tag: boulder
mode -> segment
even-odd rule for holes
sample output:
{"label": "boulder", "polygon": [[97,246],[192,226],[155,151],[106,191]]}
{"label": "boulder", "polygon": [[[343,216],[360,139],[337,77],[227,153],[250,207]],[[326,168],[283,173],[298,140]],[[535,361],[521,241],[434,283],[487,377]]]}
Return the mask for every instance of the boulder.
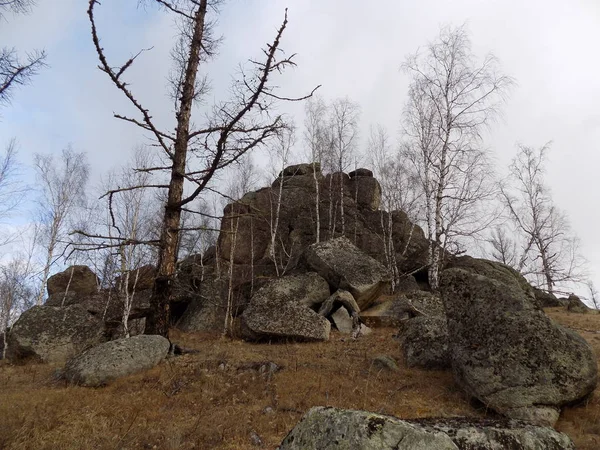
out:
{"label": "boulder", "polygon": [[[355,326],[354,320],[353,319],[348,311],[345,307],[340,307],[330,316],[333,322],[340,333],[347,334],[351,334]],[[358,322],[356,325],[360,325]]]}
{"label": "boulder", "polygon": [[440,287],[446,312],[453,372],[455,380],[466,392],[496,411],[509,417],[525,420],[544,425],[553,425],[558,417],[560,406],[581,400],[594,390],[597,380],[597,361],[589,344],[579,335],[552,322],[515,280],[507,276],[506,283],[462,269],[448,269],[441,274]]}
{"label": "boulder", "polygon": [[332,288],[346,290],[350,292],[361,310],[365,309],[369,306],[383,293],[390,289],[390,274],[383,265],[360,250],[345,237],[339,238],[311,245],[304,254],[307,266],[324,277]]}
{"label": "boulder", "polygon": [[588,313],[591,309],[586,305],[584,304],[578,296],[571,294],[568,298],[567,309],[568,311],[578,313]]}
{"label": "boulder", "polygon": [[544,308],[551,307],[562,307],[567,306],[568,302],[562,299],[557,298],[555,295],[534,287],[533,289],[535,298],[540,306]]}
{"label": "boulder", "polygon": [[295,450],[314,449],[325,450],[352,449],[375,450],[497,450],[501,449],[522,450],[571,450],[575,448],[569,437],[550,428],[533,426],[514,421],[499,421],[462,418],[446,419],[401,420],[397,418],[364,411],[345,410],[329,407],[312,407],[302,418],[281,443],[279,450]]}
{"label": "boulder", "polygon": [[381,371],[397,372],[399,369],[398,365],[395,359],[389,356],[385,355],[377,355],[372,361],[372,365],[376,370]]}
{"label": "boulder", "polygon": [[428,369],[443,369],[451,367],[451,359],[448,344],[448,333],[445,316],[439,317],[419,316],[409,320],[404,324],[402,332],[400,334],[405,362],[408,367],[418,367]]}
{"label": "boulder", "polygon": [[[298,277],[290,276],[285,276],[270,281],[256,292],[252,297],[249,304],[241,315],[241,322],[242,336],[247,339],[254,340],[259,340],[277,338],[287,338],[297,340],[316,341],[329,340],[330,322],[307,306],[325,292],[319,288],[317,293],[309,291],[302,286],[298,284]],[[328,297],[323,296],[323,301]]]}
{"label": "boulder", "polygon": [[103,343],[88,350],[68,361],[64,370],[64,377],[72,383],[89,387],[95,387],[104,385],[113,380],[138,372],[150,369],[157,365],[167,356],[170,346],[169,340],[161,336],[155,335],[140,335],[132,337]]}
{"label": "boulder", "polygon": [[360,312],[360,309],[353,296],[347,291],[339,289],[326,299],[321,305],[318,311],[320,315],[327,317],[340,306],[344,307],[349,314],[356,314]]}
{"label": "boulder", "polygon": [[93,294],[98,291],[99,281],[97,276],[89,267],[82,265],[74,265],[61,272],[54,275],[48,279],[47,286],[48,296],[59,293],[68,292],[84,295]]}
{"label": "boulder", "polygon": [[94,345],[104,342],[106,338],[104,324],[100,319],[91,314],[81,305],[72,305],[65,307],[35,306],[24,312],[12,327],[7,339],[8,345],[7,358],[17,361],[31,358],[47,363],[63,362],[74,355]]}

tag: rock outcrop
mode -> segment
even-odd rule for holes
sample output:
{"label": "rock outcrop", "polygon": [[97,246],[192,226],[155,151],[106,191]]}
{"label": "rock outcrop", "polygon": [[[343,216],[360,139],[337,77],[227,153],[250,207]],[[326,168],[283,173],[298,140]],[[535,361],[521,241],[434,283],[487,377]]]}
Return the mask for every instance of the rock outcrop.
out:
{"label": "rock outcrop", "polygon": [[589,344],[577,334],[554,323],[548,318],[523,286],[512,276],[498,276],[499,271],[488,272],[489,277],[465,269],[449,269],[442,273],[440,286],[447,316],[449,339],[454,379],[465,391],[496,411],[509,417],[552,426],[558,417],[561,406],[583,399],[594,390],[597,380],[597,361]]}
{"label": "rock outcrop", "polygon": [[568,297],[567,302],[567,310],[571,312],[580,313],[584,314],[590,312],[591,309],[586,305],[581,300],[578,296],[572,294]]}
{"label": "rock outcrop", "polygon": [[557,298],[555,295],[533,287],[535,297],[539,305],[544,308],[551,307],[564,307],[568,305],[568,301],[561,299]]}
{"label": "rock outcrop", "polygon": [[169,340],[161,336],[153,335],[141,335],[133,337],[106,342],[96,346],[69,360],[65,366],[64,377],[72,383],[89,387],[95,387],[104,385],[118,378],[152,368],[162,361],[168,354],[170,346]]}
{"label": "rock outcrop", "polygon": [[81,295],[89,295],[97,292],[99,284],[98,278],[94,272],[89,267],[82,265],[74,265],[61,272],[54,275],[49,278],[47,284],[47,290],[49,296],[66,292],[69,292]]}
{"label": "rock outcrop", "polygon": [[[391,238],[399,271],[405,273],[415,270],[427,264],[428,243],[422,229],[410,221],[405,213],[400,211],[388,212],[379,210],[381,194],[381,188],[371,172],[361,168],[349,176],[340,172],[323,177],[319,165],[305,164],[286,167],[271,186],[247,194],[241,199],[228,205],[225,209],[219,239],[219,256],[225,261],[232,260],[240,271],[244,267],[253,267],[255,276],[271,276],[273,266],[272,255],[290,269],[296,266],[300,257],[308,246],[316,242],[316,231],[319,224],[320,240],[324,241],[344,235],[361,250],[381,263],[386,264],[385,237],[389,235],[391,224]],[[281,185],[281,203],[275,248],[270,248],[274,206],[279,202]],[[343,234],[340,206],[340,183],[343,183],[344,230]],[[318,184],[320,222],[316,223],[316,210],[315,203]],[[247,282],[250,271],[246,270],[243,276],[236,277],[236,282]],[[234,253],[230,251],[235,237]]]}
{"label": "rock outcrop", "polygon": [[449,419],[401,420],[397,418],[364,411],[356,411],[322,407],[314,407],[309,410],[281,443],[279,450],[302,450],[307,449],[332,450],[337,449],[392,450],[496,450],[500,449],[523,450],[574,450],[574,446],[569,437],[550,428],[533,426],[513,421],[471,420],[464,418]]}
{"label": "rock outcrop", "polygon": [[341,289],[350,292],[361,310],[368,308],[376,298],[390,289],[390,276],[386,268],[380,263],[367,255],[350,242],[347,238],[342,237],[309,246],[304,255],[306,265],[324,278],[333,289]]}
{"label": "rock outcrop", "polygon": [[329,289],[324,289],[326,284],[314,282],[313,286],[315,290],[308,290],[301,281],[304,277],[290,276],[285,276],[270,281],[253,295],[248,305],[241,316],[241,328],[243,337],[251,340],[280,339],[284,338],[297,340],[316,341],[328,340],[331,326],[329,321],[308,306],[317,302],[319,295],[323,303],[329,296]]}
{"label": "rock outcrop", "polygon": [[106,341],[107,337],[105,331],[104,323],[80,305],[72,305],[65,307],[35,306],[24,312],[11,328],[7,341],[7,358],[15,361],[32,359],[47,363],[64,362],[69,358],[92,346]]}

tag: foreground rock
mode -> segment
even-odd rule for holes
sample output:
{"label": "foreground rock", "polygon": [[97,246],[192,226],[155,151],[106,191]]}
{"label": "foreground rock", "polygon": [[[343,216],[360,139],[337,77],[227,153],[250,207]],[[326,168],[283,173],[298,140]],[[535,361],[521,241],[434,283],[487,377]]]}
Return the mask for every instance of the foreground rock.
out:
{"label": "foreground rock", "polygon": [[322,302],[329,297],[329,290],[320,289],[325,285],[314,284],[318,287],[316,291],[307,288],[297,281],[302,278],[291,276],[286,276],[270,281],[255,293],[241,316],[241,328],[243,337],[252,340],[261,340],[273,338],[287,338],[297,340],[317,341],[328,340],[331,326],[328,320],[314,311],[308,306],[316,302],[320,296]]}
{"label": "foreground rock", "polygon": [[24,312],[13,326],[8,336],[7,358],[16,361],[30,358],[48,363],[62,362],[88,348],[106,340],[105,330],[103,322],[90,313],[80,305],[72,305],[65,308],[45,306],[36,306]]}
{"label": "foreground rock", "polygon": [[449,340],[454,378],[465,391],[496,411],[511,418],[520,419],[543,425],[553,425],[558,418],[560,406],[581,400],[594,390],[597,380],[597,361],[589,344],[575,332],[563,328],[550,320],[518,283],[511,282],[505,283],[461,269],[451,269],[443,272],[440,286],[447,315]]}
{"label": "foreground rock", "polygon": [[150,369],[158,364],[167,356],[170,346],[169,340],[161,336],[155,335],[140,335],[134,337],[107,342],[94,347],[69,361],[65,366],[64,375],[67,380],[73,383],[90,387],[102,386],[115,379],[141,371]]}
{"label": "foreground rock", "polygon": [[343,237],[311,245],[305,252],[305,259],[308,266],[328,281],[334,289],[342,289],[350,292],[361,310],[368,308],[378,296],[390,289],[390,277],[388,271],[383,265],[360,250],[346,238]]}
{"label": "foreground rock", "polygon": [[59,293],[69,292],[84,295],[88,295],[97,292],[99,283],[98,277],[89,267],[82,265],[76,265],[68,268],[64,271],[51,276],[48,280],[47,285],[47,291],[50,296]]}
{"label": "foreground rock", "polygon": [[550,428],[532,426],[513,421],[483,421],[463,419],[433,419],[404,421],[396,418],[363,411],[356,411],[322,407],[314,407],[307,412],[296,426],[284,439],[278,450],[317,449],[321,450],[338,449],[389,450],[490,450],[504,449],[519,450],[569,450],[575,448],[569,437]]}

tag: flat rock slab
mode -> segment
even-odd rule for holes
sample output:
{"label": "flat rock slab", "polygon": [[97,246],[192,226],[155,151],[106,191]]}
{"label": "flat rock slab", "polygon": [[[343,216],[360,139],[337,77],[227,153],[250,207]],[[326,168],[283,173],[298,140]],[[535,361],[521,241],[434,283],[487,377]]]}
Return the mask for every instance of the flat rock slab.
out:
{"label": "flat rock slab", "polygon": [[403,421],[397,418],[364,411],[356,411],[322,407],[314,407],[307,412],[296,426],[286,437],[278,450],[303,450],[307,449],[334,450],[346,449],[377,450],[495,450],[503,449],[520,450],[571,450],[575,448],[569,437],[550,428],[533,426],[513,421],[472,421],[466,418],[449,420],[445,419],[435,419]]}
{"label": "flat rock slab", "polygon": [[46,363],[64,362],[69,358],[92,346],[106,341],[105,328],[102,321],[87,311],[83,306],[76,304],[65,307],[35,306],[24,312],[13,326],[8,336],[7,358],[14,361],[33,359]]}
{"label": "flat rock slab", "polygon": [[390,288],[390,276],[386,268],[380,263],[362,251],[343,236],[336,239],[314,244],[308,247],[304,256],[308,266],[328,281],[329,285],[335,289],[342,289],[350,292],[361,310],[368,308],[381,294]]}
{"label": "flat rock slab", "polygon": [[102,386],[115,379],[153,368],[167,356],[170,346],[169,340],[161,336],[155,335],[140,335],[129,338],[125,338],[104,343],[90,349],[67,362],[65,366],[64,375],[67,380],[75,384],[90,387]]}
{"label": "flat rock slab", "polygon": [[328,298],[329,292],[321,282],[312,284],[312,290],[298,283],[303,277],[285,276],[270,281],[253,295],[249,304],[241,316],[242,337],[250,340],[283,339],[290,339],[304,341],[321,341],[329,339],[331,324],[326,318],[314,311],[308,306],[320,299],[321,302]]}
{"label": "flat rock slab", "polygon": [[553,425],[558,418],[560,407],[583,399],[595,389],[597,381],[597,360],[590,345],[578,334],[551,321],[533,299],[522,290],[518,283],[506,283],[462,269],[449,269],[442,273],[440,286],[446,311],[452,366],[455,381],[469,394],[475,397],[492,409],[509,417],[544,425]]}

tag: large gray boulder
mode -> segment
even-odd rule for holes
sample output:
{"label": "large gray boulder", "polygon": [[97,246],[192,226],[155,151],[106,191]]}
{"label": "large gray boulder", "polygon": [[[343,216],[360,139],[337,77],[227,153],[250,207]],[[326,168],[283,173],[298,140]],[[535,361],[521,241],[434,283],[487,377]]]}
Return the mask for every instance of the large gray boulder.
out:
{"label": "large gray boulder", "polygon": [[510,282],[506,283],[462,269],[450,269],[442,273],[440,287],[447,315],[449,339],[454,379],[468,393],[496,411],[509,417],[552,426],[558,417],[561,406],[583,399],[594,390],[597,382],[597,361],[589,344],[579,335],[552,322],[518,283]]}
{"label": "large gray boulder", "polygon": [[455,450],[498,450],[502,449],[521,450],[571,450],[575,447],[569,437],[550,428],[533,426],[513,421],[472,420],[465,418],[452,419],[402,420],[397,418],[364,411],[355,411],[324,407],[315,407],[310,409],[284,439],[278,450],[303,450],[308,449],[331,450]]}
{"label": "large gray boulder", "polygon": [[54,275],[48,279],[47,286],[48,295],[52,295],[68,291],[82,295],[88,295],[97,292],[99,284],[97,275],[88,267],[83,265],[74,265],[61,272]]}
{"label": "large gray boulder", "polygon": [[191,300],[185,311],[175,326],[181,330],[187,332],[215,332],[223,330],[227,313],[226,295],[224,291],[226,284],[224,279],[216,279],[211,273],[200,283],[195,293],[191,296]]}
{"label": "large gray boulder", "polygon": [[380,263],[366,254],[344,237],[334,239],[309,246],[304,255],[306,263],[310,268],[327,280],[334,289],[342,289],[350,292],[361,310],[368,308],[380,295],[390,289],[390,276],[388,270]]}
{"label": "large gray boulder", "polygon": [[104,342],[106,338],[104,323],[80,305],[72,305],[67,307],[35,306],[24,312],[13,326],[8,336],[7,358],[15,361],[27,359],[32,359],[47,363],[64,362],[69,358],[94,345]]}
{"label": "large gray boulder", "polygon": [[408,367],[417,367],[429,369],[444,369],[451,367],[451,360],[448,342],[448,333],[445,316],[419,316],[406,321],[400,334],[405,362]]}
{"label": "large gray boulder", "polygon": [[65,367],[64,376],[68,381],[82,386],[95,387],[104,385],[113,380],[138,372],[150,369],[158,364],[167,356],[170,346],[169,340],[161,336],[155,335],[141,335],[133,337],[115,340],[101,344],[90,349],[68,361]]}
{"label": "large gray boulder", "polygon": [[253,295],[249,304],[241,315],[241,328],[243,337],[252,340],[259,340],[275,338],[284,338],[297,340],[318,341],[328,340],[331,326],[329,321],[309,307],[317,302],[326,300],[329,295],[329,290],[324,290],[322,283],[313,283],[314,291],[298,282],[305,277],[285,276],[270,281]]}

